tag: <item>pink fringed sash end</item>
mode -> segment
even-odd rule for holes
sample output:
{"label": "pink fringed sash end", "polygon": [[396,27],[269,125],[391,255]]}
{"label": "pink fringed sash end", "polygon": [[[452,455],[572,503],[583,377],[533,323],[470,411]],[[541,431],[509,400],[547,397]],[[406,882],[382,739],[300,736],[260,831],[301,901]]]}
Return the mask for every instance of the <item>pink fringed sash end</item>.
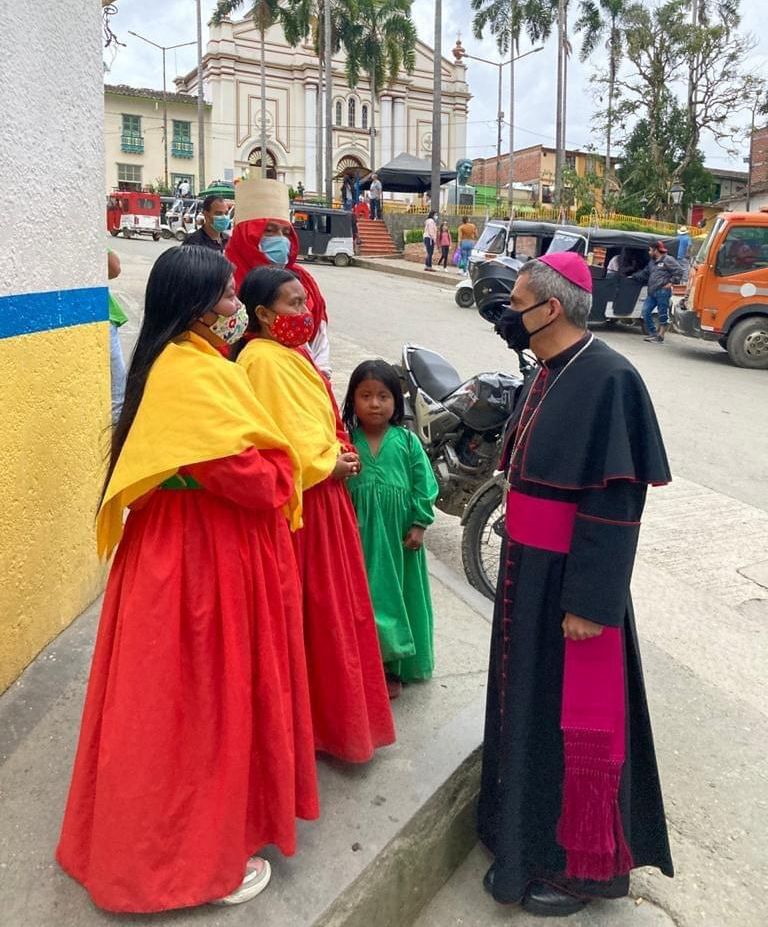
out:
{"label": "pink fringed sash end", "polygon": [[566,875],[570,878],[606,881],[629,872],[633,865],[632,855],[624,835],[618,800],[621,777],[626,754],[624,657],[622,635],[619,628],[605,626],[599,636],[580,641],[566,640],[561,725],[563,731],[565,768],[561,817],[557,829],[557,841],[566,850]]}
{"label": "pink fringed sash end", "polygon": [[610,760],[609,752],[611,736],[608,732],[571,730],[564,732],[565,761],[562,812],[557,831],[557,841],[566,851],[566,877],[604,881],[629,872],[633,867],[632,855],[624,836],[618,801],[619,786],[623,764]]}

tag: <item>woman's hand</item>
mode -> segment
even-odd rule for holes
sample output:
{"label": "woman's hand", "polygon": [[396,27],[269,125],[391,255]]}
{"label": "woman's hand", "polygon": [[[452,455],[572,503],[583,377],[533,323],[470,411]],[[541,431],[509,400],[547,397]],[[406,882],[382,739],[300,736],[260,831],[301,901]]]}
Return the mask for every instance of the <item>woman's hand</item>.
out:
{"label": "woman's hand", "polygon": [[598,636],[603,632],[603,626],[599,624],[577,616],[567,612],[562,623],[563,634],[566,639],[577,640],[584,640]]}
{"label": "woman's hand", "polygon": [[404,539],[404,545],[407,550],[419,550],[423,545],[424,535],[426,529],[420,526],[413,525],[409,530]]}
{"label": "woman's hand", "polygon": [[360,472],[360,462],[359,457],[356,453],[350,452],[344,452],[339,455],[331,475],[335,479],[340,480],[344,480]]}

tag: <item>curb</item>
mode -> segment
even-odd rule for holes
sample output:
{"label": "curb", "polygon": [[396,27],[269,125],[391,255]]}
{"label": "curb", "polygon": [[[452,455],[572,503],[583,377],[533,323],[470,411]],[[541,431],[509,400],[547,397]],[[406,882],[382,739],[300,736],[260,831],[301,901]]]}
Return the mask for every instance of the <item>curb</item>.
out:
{"label": "curb", "polygon": [[353,263],[355,267],[376,271],[392,275],[416,279],[433,284],[454,288],[461,278],[455,277],[449,277],[439,272],[430,273],[419,269],[402,268],[398,266],[388,266],[384,262],[387,258],[382,258],[378,260],[371,260],[355,256]]}

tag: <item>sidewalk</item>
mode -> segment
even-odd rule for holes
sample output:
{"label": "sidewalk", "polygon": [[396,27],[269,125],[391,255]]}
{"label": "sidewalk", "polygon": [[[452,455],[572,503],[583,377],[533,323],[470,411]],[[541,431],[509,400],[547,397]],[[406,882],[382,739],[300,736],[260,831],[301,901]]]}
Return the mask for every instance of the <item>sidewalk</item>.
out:
{"label": "sidewalk", "polygon": [[0,699],[0,877],[3,927],[94,927],[98,925],[225,925],[229,927],[257,923],[263,927],[353,926],[388,927],[408,923],[454,871],[475,841],[473,803],[477,788],[491,604],[458,582],[449,569],[435,561],[432,577],[436,622],[436,674],[429,683],[408,686],[394,705],[398,736],[395,746],[379,751],[373,762],[359,768],[330,761],[320,761],[321,820],[299,825],[299,852],[290,860],[269,849],[265,853],[274,866],[273,882],[261,898],[235,909],[200,908],[148,917],[106,915],[93,906],[84,890],[60,871],[53,858],[67,790],[100,602],[95,604],[41,654],[16,683]]}
{"label": "sidewalk", "polygon": [[409,277],[431,283],[453,288],[462,280],[465,275],[459,272],[456,267],[451,266],[446,270],[436,267],[433,272],[426,271],[420,264],[397,257],[366,257],[356,256],[352,266],[400,276]]}

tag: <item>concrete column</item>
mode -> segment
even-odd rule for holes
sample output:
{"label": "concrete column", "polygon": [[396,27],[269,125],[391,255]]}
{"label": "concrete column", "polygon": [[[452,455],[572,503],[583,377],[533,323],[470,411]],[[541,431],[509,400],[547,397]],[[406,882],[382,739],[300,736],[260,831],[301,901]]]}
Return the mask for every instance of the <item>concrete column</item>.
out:
{"label": "concrete column", "polygon": [[317,129],[317,110],[318,88],[316,83],[306,82],[304,86],[305,125],[304,164],[304,176],[302,180],[306,191],[316,193],[317,159],[316,137]]}
{"label": "concrete column", "polygon": [[393,158],[399,154],[406,151],[406,140],[407,136],[406,127],[406,107],[404,98],[395,98],[393,102],[392,132],[393,144]]}

